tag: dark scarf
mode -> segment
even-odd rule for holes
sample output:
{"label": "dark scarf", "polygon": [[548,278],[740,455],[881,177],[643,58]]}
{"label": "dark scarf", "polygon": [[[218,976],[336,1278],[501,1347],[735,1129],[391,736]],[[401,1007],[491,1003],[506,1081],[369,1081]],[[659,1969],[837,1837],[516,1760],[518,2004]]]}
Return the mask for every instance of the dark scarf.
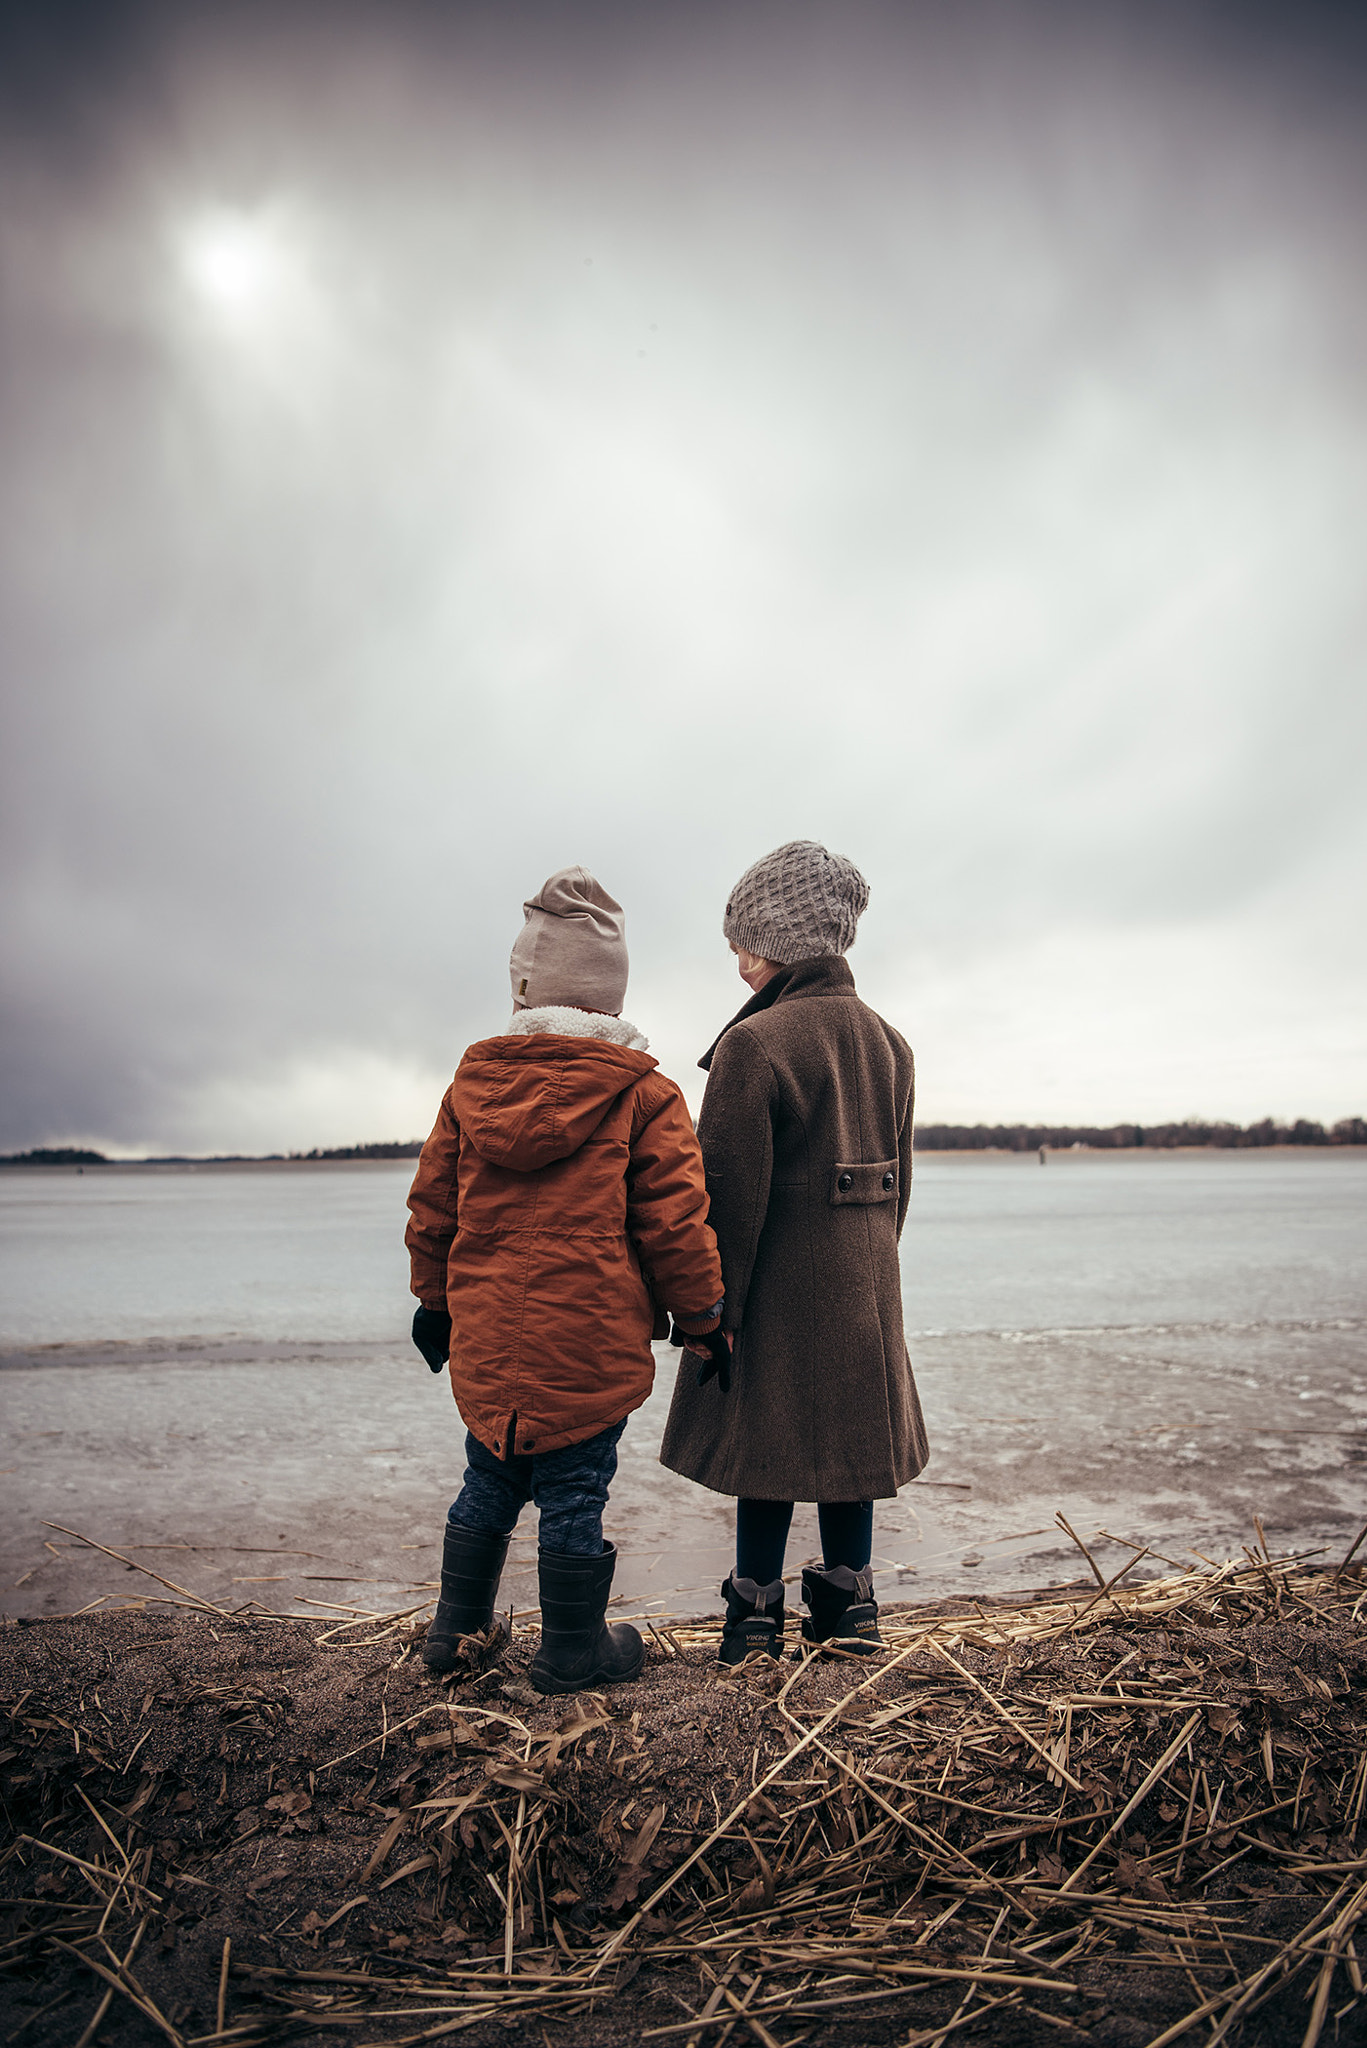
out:
{"label": "dark scarf", "polygon": [[817,956],[782,967],[728,1022],[698,1062],[702,1070],[709,1071],[716,1050],[722,1039],[734,1026],[766,1010],[781,999],[850,993],[855,989],[852,973],[843,957]]}

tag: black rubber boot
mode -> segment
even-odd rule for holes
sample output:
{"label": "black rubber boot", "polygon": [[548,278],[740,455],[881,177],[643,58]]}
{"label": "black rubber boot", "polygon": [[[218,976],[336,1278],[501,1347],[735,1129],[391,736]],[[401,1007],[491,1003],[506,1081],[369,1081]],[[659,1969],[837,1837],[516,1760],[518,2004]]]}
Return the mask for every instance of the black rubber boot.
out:
{"label": "black rubber boot", "polygon": [[538,1565],[542,1631],[541,1642],[529,1671],[530,1683],[543,1694],[563,1694],[636,1678],[644,1662],[645,1645],[638,1631],[628,1623],[606,1624],[604,1616],[614,1574],[617,1553],[613,1545],[607,1543],[600,1557],[580,1557],[538,1550]]}
{"label": "black rubber boot", "polygon": [[494,1605],[510,1537],[479,1532],[448,1522],[445,1531],[439,1602],[422,1651],[423,1662],[432,1670],[445,1673],[455,1669],[460,1660],[461,1639],[488,1631],[493,1621]]}
{"label": "black rubber boot", "polygon": [[736,1578],[733,1573],[722,1585],[721,1592],[728,1605],[718,1652],[719,1662],[737,1666],[752,1654],[761,1653],[777,1658],[782,1652],[784,1621],[784,1586],[781,1578],[763,1587],[748,1578]]}
{"label": "black rubber boot", "polygon": [[802,1575],[802,1595],[810,1614],[802,1622],[802,1641],[814,1645],[828,1645],[859,1654],[873,1655],[884,1646],[878,1627],[878,1608],[873,1596],[873,1575],[869,1568],[856,1572],[845,1565],[828,1569],[804,1568]]}

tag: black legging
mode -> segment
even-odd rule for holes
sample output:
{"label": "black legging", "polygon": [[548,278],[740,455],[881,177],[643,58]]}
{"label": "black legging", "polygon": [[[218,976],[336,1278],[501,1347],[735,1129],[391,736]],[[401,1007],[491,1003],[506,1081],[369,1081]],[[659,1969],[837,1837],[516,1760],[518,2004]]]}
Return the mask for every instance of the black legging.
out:
{"label": "black legging", "polygon": [[[741,1498],[737,1503],[737,1551],[736,1574],[765,1586],[782,1577],[787,1539],[795,1503]],[[873,1502],[819,1503],[818,1516],[824,1568],[844,1565],[856,1571],[866,1568],[871,1558]]]}

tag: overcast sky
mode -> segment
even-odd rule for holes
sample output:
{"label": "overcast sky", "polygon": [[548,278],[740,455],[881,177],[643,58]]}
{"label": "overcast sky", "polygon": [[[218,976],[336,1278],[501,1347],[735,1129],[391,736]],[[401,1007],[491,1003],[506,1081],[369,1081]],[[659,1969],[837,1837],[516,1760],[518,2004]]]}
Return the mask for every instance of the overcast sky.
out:
{"label": "overcast sky", "polygon": [[1360,9],[1184,5],[651,4],[91,7],[5,5],[0,163],[0,644],[6,704],[3,805],[5,998],[2,1147],[85,1141],[116,1151],[296,1148],[422,1134],[464,1044],[503,1028],[519,906],[554,866],[585,861],[627,906],[634,970],[626,1009],[697,1102],[696,1055],[744,996],[719,930],[728,885],[776,842],[814,836],[860,863],[873,894],[851,961],[862,991],[916,1046],[924,1121],[1367,1113],[1367,824],[1364,812],[1367,64]]}

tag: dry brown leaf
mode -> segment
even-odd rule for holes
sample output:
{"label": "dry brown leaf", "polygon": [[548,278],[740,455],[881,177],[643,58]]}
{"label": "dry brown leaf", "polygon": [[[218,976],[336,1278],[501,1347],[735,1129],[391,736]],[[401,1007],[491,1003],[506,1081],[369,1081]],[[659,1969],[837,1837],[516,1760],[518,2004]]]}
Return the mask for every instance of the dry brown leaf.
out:
{"label": "dry brown leaf", "polygon": [[360,1874],[359,1881],[363,1886],[382,1865],[393,1848],[408,1819],[408,1814],[402,1813],[395,1817],[383,1833],[370,1858]]}
{"label": "dry brown leaf", "polygon": [[544,1792],[548,1789],[543,1777],[528,1770],[524,1765],[489,1760],[485,1766],[486,1776],[493,1782],[506,1788],[523,1793]]}
{"label": "dry brown leaf", "polygon": [[131,1819],[138,1815],[147,1805],[154,1795],[160,1780],[160,1773],[143,1773],[138,1788],[130,1804],[120,1810],[126,1819]]}
{"label": "dry brown leaf", "polygon": [[293,1790],[269,1798],[264,1802],[266,1811],[277,1811],[289,1817],[295,1817],[309,1811],[313,1805],[309,1794],[302,1790]]}
{"label": "dry brown leaf", "polygon": [[644,1861],[658,1834],[666,1816],[666,1804],[661,1800],[638,1829],[624,1838],[622,1854],[627,1864],[638,1864]]}
{"label": "dry brown leaf", "polygon": [[439,1859],[434,1853],[427,1852],[411,1860],[383,1881],[377,1889],[382,1892],[420,1871],[434,1867]]}

